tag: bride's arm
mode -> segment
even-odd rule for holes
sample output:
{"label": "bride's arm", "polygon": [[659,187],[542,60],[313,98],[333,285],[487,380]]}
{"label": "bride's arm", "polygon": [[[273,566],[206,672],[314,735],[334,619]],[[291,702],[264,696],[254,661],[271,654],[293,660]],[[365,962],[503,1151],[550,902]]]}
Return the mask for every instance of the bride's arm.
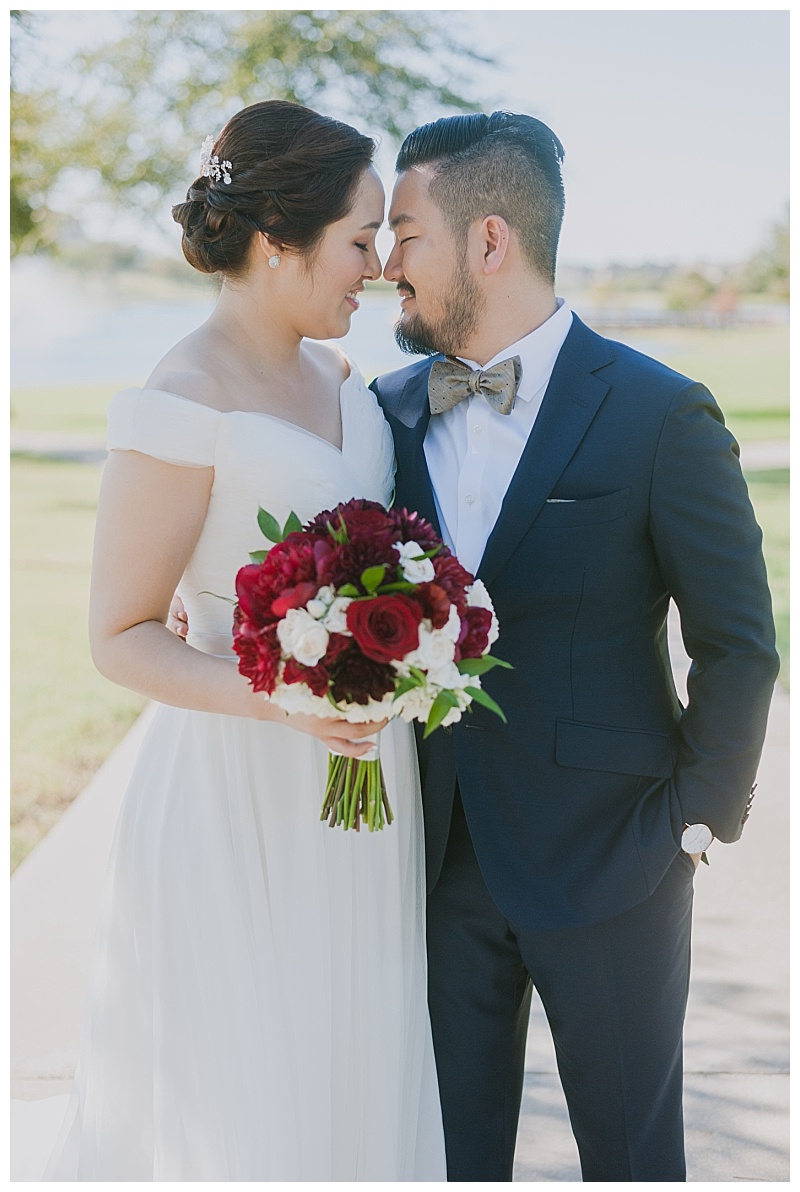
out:
{"label": "bride's arm", "polygon": [[190,709],[276,721],[320,738],[337,751],[357,756],[370,748],[357,739],[374,734],[376,725],[352,725],[340,720],[327,721],[308,716],[290,716],[255,693],[233,663],[193,649],[165,627],[170,601],[200,535],[207,509],[214,473],[211,467],[183,467],[166,463],[136,451],[110,451],[101,486],[94,545],[89,620],[90,647],[96,668],[108,679],[160,702]]}

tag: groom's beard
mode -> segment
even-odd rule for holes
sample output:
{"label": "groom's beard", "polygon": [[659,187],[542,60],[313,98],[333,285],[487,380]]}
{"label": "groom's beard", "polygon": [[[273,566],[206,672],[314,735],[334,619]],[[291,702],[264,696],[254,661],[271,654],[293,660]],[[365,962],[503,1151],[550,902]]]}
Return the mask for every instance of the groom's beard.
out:
{"label": "groom's beard", "polygon": [[[479,324],[485,303],[476,284],[469,273],[466,262],[460,261],[455,267],[443,292],[448,295],[441,318],[427,320],[418,314],[401,318],[395,326],[394,332],[397,343],[403,351],[410,354],[427,355],[442,354],[456,356],[462,351]],[[400,284],[397,289],[412,292],[412,286]]]}

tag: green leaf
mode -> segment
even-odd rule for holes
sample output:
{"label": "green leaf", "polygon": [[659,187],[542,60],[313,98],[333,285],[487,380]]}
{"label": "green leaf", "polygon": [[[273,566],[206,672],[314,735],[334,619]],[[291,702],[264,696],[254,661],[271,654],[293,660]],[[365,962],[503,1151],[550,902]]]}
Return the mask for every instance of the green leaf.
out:
{"label": "green leaf", "polygon": [[252,563],[259,564],[263,563],[268,553],[268,550],[258,550],[260,551],[249,552],[249,556]]}
{"label": "green leaf", "polygon": [[344,585],[337,590],[337,596],[342,597],[359,597],[361,594],[355,585],[349,583]]}
{"label": "green leaf", "polygon": [[417,679],[420,685],[424,685],[427,680],[425,673],[420,669],[411,665],[409,668],[411,675]]}
{"label": "green leaf", "polygon": [[279,524],[276,519],[263,508],[259,508],[258,515],[258,524],[263,534],[266,538],[274,543],[279,543],[283,541],[283,535]]}
{"label": "green leaf", "polygon": [[360,581],[367,592],[372,595],[380,585],[387,568],[384,564],[365,569],[361,574]]}
{"label": "green leaf", "polygon": [[349,543],[349,538],[346,525],[340,512],[339,517],[339,526],[337,530],[329,519],[325,524],[331,537],[338,546]]}
{"label": "green leaf", "polygon": [[412,561],[420,561],[434,557],[441,549],[441,545],[437,545],[437,546],[420,555],[412,557]]}
{"label": "green leaf", "polygon": [[402,680],[395,691],[393,698],[393,702],[409,691],[422,685],[419,680],[412,677],[409,677]]}
{"label": "green leaf", "polygon": [[405,581],[399,581],[383,585],[378,588],[377,593],[381,595],[393,592],[404,592],[408,593],[417,591],[418,585]]}
{"label": "green leaf", "polygon": [[293,511],[291,511],[283,529],[283,538],[285,539],[290,533],[302,530],[302,524],[297,514]]}
{"label": "green leaf", "polygon": [[436,697],[431,708],[424,732],[424,740],[439,727],[451,708],[458,705],[458,701],[450,691],[441,691]]}
{"label": "green leaf", "polygon": [[457,668],[460,673],[473,677],[483,675],[496,666],[506,669],[514,669],[512,665],[498,658],[493,657],[489,655],[485,655],[479,658],[475,658],[463,659],[457,663]]}
{"label": "green leaf", "polygon": [[507,718],[495,701],[483,690],[473,687],[467,687],[465,690],[467,694],[471,695],[474,701],[482,705],[493,712],[500,717],[503,722],[507,724]]}

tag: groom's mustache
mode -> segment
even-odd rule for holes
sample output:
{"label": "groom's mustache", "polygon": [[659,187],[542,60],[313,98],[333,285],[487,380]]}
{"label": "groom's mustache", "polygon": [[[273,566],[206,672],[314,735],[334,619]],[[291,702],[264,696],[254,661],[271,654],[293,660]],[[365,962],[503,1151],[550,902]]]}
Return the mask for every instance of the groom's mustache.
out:
{"label": "groom's mustache", "polygon": [[415,295],[415,290],[409,283],[404,281],[403,283],[398,283],[397,288],[398,296],[403,297],[407,296],[414,297]]}

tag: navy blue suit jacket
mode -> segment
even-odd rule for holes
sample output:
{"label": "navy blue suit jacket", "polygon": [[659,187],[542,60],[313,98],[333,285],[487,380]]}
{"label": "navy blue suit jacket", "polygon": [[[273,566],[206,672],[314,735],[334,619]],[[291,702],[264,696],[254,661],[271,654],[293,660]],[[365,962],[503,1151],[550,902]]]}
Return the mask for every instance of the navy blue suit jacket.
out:
{"label": "navy blue suit jacket", "polygon": [[[441,872],[456,779],[481,869],[495,902],[513,925],[531,929],[565,927],[602,920],[634,906],[652,892],[676,855],[683,822],[705,822],[722,842],[740,836],[765,733],[767,713],[778,664],[761,542],[734,441],[706,388],[621,344],[603,339],[575,317],[477,573],[491,593],[501,627],[494,651],[515,669],[491,671],[483,683],[508,716],[507,725],[478,705],[449,731],[437,730],[420,748],[429,889]],[[428,423],[427,383],[431,360],[422,361],[372,382],[394,435],[398,469],[395,505],[415,510],[438,525],[422,444]],[[665,623],[670,596],[679,607],[684,641],[692,661],[685,710],[677,697],[667,652]]]}

